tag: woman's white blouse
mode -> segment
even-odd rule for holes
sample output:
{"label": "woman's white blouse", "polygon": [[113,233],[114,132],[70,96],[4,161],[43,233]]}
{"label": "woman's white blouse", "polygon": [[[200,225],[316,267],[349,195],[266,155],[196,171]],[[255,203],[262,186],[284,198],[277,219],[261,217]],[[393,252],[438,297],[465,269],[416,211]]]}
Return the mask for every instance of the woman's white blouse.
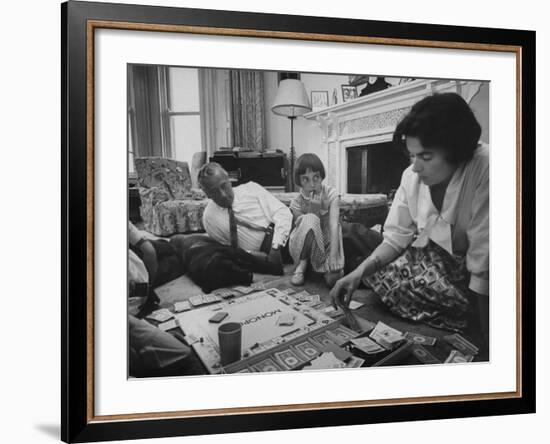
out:
{"label": "woman's white blouse", "polygon": [[418,174],[412,171],[412,165],[403,172],[400,186],[396,193],[384,227],[384,241],[400,253],[410,245],[417,247],[425,247],[430,239],[452,254],[465,254],[467,267],[471,274],[469,289],[482,294],[488,294],[489,288],[489,147],[483,143],[476,150],[473,158],[457,168],[447,188],[440,213],[433,204],[429,187],[420,181]]}

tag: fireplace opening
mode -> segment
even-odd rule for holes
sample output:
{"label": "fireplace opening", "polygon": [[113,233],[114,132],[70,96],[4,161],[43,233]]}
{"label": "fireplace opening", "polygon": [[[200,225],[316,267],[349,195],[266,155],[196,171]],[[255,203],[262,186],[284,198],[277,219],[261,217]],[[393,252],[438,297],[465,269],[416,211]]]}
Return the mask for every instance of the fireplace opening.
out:
{"label": "fireplace opening", "polygon": [[396,190],[399,186],[402,174],[404,170],[409,164],[409,159],[403,151],[399,150],[390,142],[373,144],[347,148],[348,174],[347,192],[355,194],[378,193],[389,194]]}

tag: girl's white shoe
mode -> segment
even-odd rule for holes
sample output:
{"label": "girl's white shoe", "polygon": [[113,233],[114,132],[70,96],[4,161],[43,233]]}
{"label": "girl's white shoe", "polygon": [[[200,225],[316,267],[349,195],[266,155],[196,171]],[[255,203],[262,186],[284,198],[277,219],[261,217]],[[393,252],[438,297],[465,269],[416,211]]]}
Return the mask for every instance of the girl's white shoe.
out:
{"label": "girl's white shoe", "polygon": [[304,285],[305,281],[305,273],[302,271],[298,270],[296,271],[295,271],[290,281],[291,285],[299,286]]}

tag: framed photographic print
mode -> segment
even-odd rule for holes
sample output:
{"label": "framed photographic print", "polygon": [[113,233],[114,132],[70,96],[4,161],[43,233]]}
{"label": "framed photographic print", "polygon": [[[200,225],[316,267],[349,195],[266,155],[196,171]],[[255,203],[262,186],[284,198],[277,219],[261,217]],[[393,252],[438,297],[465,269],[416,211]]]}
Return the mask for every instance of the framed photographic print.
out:
{"label": "framed photographic print", "polygon": [[[534,293],[535,35],[528,31],[459,27],[70,1],[62,5],[63,114],[62,125],[63,258],[62,267],[62,440],[73,442],[237,432],[535,412],[535,304]],[[391,81],[384,88],[360,97],[348,79],[363,79],[375,72]],[[343,103],[328,103],[328,93],[342,85]],[[296,178],[297,191],[287,189],[288,177]]]}
{"label": "framed photographic print", "polygon": [[328,91],[311,91],[311,100],[312,110],[316,110],[327,107],[329,103],[328,98]]}
{"label": "framed photographic print", "polygon": [[357,98],[357,91],[355,86],[351,85],[343,85],[341,86],[342,92],[343,102],[347,102],[356,98]]}

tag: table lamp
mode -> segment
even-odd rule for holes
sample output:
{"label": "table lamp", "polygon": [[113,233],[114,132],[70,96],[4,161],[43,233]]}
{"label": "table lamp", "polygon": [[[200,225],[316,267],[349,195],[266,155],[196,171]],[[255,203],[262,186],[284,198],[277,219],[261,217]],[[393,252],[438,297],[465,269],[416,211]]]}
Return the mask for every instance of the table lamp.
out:
{"label": "table lamp", "polygon": [[311,106],[304,86],[302,82],[296,79],[285,79],[280,82],[275,100],[271,108],[272,112],[278,115],[290,118],[291,130],[290,165],[290,191],[294,191],[294,153],[293,130],[293,121],[299,116],[307,112],[311,111]]}

